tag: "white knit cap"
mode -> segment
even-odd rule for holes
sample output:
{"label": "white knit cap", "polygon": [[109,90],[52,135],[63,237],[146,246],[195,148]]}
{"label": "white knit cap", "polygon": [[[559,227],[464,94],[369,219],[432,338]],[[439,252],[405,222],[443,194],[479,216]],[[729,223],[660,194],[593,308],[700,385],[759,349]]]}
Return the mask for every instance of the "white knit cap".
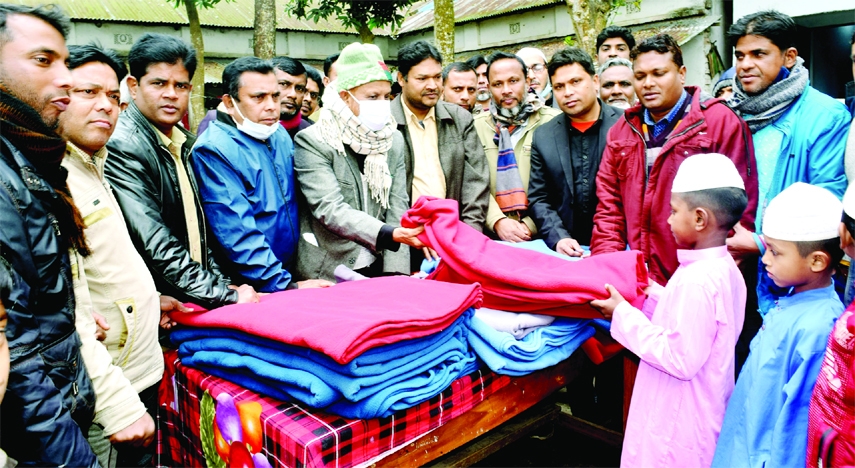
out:
{"label": "white knit cap", "polygon": [[824,188],[807,184],[802,182],[796,182],[777,195],[768,205],[763,217],[763,234],[774,239],[789,241],[814,241],[831,239],[838,237],[838,228],[842,217],[843,205],[834,194]]}
{"label": "white knit cap", "polygon": [[716,153],[694,155],[684,160],[679,167],[674,179],[672,187],[672,193],[681,193],[720,188],[731,188],[745,189],[744,182],[733,162],[726,156]]}
{"label": "white knit cap", "polygon": [[850,184],[844,195],[843,200],[843,209],[848,216],[855,219],[855,183]]}

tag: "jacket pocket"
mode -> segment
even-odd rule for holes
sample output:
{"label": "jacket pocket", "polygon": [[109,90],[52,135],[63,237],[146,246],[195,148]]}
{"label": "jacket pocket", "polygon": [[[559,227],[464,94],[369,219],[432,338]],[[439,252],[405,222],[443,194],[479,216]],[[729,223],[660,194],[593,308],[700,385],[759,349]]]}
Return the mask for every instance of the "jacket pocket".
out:
{"label": "jacket pocket", "polygon": [[132,351],[136,335],[137,320],[139,316],[137,306],[133,297],[121,299],[114,302],[118,309],[119,315],[123,320],[121,324],[111,324],[111,331],[116,329],[113,327],[121,327],[118,337],[111,337],[108,331],[108,339],[104,341],[118,344],[119,357],[113,362],[119,366],[125,366]]}
{"label": "jacket pocket", "polygon": [[94,414],[95,396],[90,379],[86,371],[82,356],[79,351],[81,343],[77,333],[73,331],[71,333],[42,349],[39,354],[46,366],[48,376],[62,395],[64,403],[69,409],[75,419],[79,420],[78,415],[91,421],[91,415]]}
{"label": "jacket pocket", "polygon": [[613,164],[617,175],[620,179],[624,179],[633,173],[638,163],[639,158],[644,156],[638,153],[638,146],[637,142],[630,140],[619,140],[608,143],[608,150],[613,156]]}

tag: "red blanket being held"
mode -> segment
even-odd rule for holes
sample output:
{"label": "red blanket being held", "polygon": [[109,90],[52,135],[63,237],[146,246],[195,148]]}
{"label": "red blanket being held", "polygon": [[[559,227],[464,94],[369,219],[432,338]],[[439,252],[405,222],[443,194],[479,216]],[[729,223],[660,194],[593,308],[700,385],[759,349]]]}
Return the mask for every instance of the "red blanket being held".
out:
{"label": "red blanket being held", "polygon": [[480,283],[484,293],[484,306],[500,310],[519,312],[534,312],[551,315],[582,318],[602,318],[601,314],[588,305],[591,300],[608,298],[604,285],[608,283],[616,287],[626,300],[640,309],[644,299],[643,289],[649,284],[641,252],[629,251],[597,256],[574,262],[570,262],[532,251],[512,247],[495,242],[459,220],[457,201],[422,196],[402,218],[401,225],[410,228],[425,224],[425,232],[418,238],[438,253],[442,260],[430,279],[456,283]]}
{"label": "red blanket being held", "polygon": [[465,311],[471,307],[481,307],[482,295],[479,285],[470,283],[463,285],[421,280],[405,277],[383,277],[339,284],[328,288],[290,290],[263,296],[260,303],[233,304],[202,313],[173,313],[169,316],[178,323],[197,327],[224,328],[235,330],[297,346],[310,348],[325,354],[343,365],[366,351],[375,347],[430,335],[448,327]]}

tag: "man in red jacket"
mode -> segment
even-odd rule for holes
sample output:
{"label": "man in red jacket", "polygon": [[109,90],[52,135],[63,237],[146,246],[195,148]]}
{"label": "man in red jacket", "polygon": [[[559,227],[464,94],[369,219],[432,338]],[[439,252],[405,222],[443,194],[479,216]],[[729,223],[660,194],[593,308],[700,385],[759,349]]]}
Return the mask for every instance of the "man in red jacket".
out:
{"label": "man in red jacket", "polygon": [[740,222],[746,229],[753,230],[758,195],[754,153],[750,132],[746,124],[721,101],[702,94],[698,87],[684,85],[686,71],[679,46],[671,36],[660,34],[643,41],[632,50],[634,86],[639,101],[610,130],[597,179],[597,195],[599,202],[595,215],[591,246],[593,255],[624,250],[628,247],[643,252],[652,279],[664,285],[678,267],[676,243],[668,223],[672,180],[681,162],[693,154],[722,153],[733,161],[743,177],[748,198],[748,206]]}

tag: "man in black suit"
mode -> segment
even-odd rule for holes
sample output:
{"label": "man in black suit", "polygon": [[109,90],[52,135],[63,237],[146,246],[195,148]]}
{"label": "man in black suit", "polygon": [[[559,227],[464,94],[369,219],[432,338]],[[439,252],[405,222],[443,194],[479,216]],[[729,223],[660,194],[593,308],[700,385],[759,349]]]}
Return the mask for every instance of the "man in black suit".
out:
{"label": "man in black suit", "polygon": [[547,65],[553,89],[553,96],[563,113],[535,130],[531,151],[531,170],[529,186],[529,211],[537,226],[538,231],[549,247],[567,256],[582,256],[582,245],[589,245],[593,227],[593,218],[598,202],[595,191],[595,179],[606,144],[608,131],[623,114],[623,110],[604,104],[598,97],[599,84],[591,57],[580,48],[569,48],[557,52]]}

